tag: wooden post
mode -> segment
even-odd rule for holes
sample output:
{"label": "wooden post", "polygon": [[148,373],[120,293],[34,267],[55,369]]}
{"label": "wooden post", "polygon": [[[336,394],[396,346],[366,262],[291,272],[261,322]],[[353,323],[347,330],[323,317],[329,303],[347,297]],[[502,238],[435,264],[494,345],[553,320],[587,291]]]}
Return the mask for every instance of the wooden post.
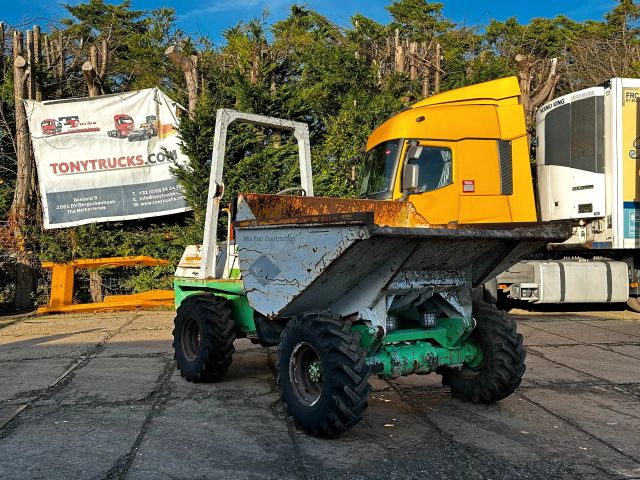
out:
{"label": "wooden post", "polygon": [[435,88],[434,90],[436,94],[440,91],[441,75],[441,64],[442,54],[441,45],[436,43],[435,72]]}
{"label": "wooden post", "polygon": [[198,59],[197,55],[186,56],[177,46],[171,46],[166,49],[165,54],[174,65],[181,69],[184,75],[187,86],[188,98],[188,109],[190,117],[194,115],[198,96]]}
{"label": "wooden post", "polygon": [[30,309],[33,304],[33,296],[35,281],[31,255],[27,250],[25,227],[32,196],[32,186],[35,182],[33,178],[35,174],[33,163],[31,145],[25,108],[24,104],[27,60],[22,56],[23,48],[23,36],[21,32],[14,30],[13,45],[14,73],[14,92],[16,135],[15,139],[16,145],[17,174],[13,201],[10,213],[10,221],[12,225],[16,252],[16,281],[13,302],[15,308],[22,309]]}

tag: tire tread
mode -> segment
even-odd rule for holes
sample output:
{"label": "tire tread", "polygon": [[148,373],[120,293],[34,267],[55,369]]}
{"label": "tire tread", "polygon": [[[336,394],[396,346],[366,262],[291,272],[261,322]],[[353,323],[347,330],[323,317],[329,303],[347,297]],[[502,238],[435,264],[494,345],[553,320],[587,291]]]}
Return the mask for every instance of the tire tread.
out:
{"label": "tire tread", "polygon": [[450,387],[453,394],[465,401],[470,401],[474,403],[492,403],[503,399],[512,394],[519,386],[526,368],[525,362],[526,354],[522,335],[517,332],[517,324],[503,311],[498,309],[493,305],[482,302],[474,302],[473,307],[473,313],[477,321],[476,330],[485,352],[485,366],[475,378],[465,378],[455,369],[445,368],[441,369],[443,385]]}
{"label": "tire tread", "polygon": [[[234,343],[236,336],[234,329],[234,323],[231,313],[231,302],[226,299],[209,294],[195,294],[186,298],[177,309],[177,314],[174,321],[173,344],[177,366],[182,376],[189,382],[199,383],[220,381],[227,372],[232,362],[232,357],[235,352]],[[190,314],[200,319],[198,323],[200,331],[200,353],[197,359],[189,365],[184,364],[179,354],[181,329],[181,322]]]}
{"label": "tire tread", "polygon": [[[358,423],[367,407],[370,388],[368,381],[370,371],[369,366],[365,364],[366,353],[359,343],[359,335],[351,330],[351,323],[343,320],[340,316],[327,311],[315,311],[301,314],[289,320],[282,334],[282,340],[279,347],[277,370],[279,372],[278,383],[282,388],[282,400],[286,404],[288,413],[294,420],[297,427],[309,434],[321,437],[334,437],[348,430]],[[295,407],[289,404],[296,399],[289,398],[284,383],[288,381],[288,358],[283,358],[286,353],[282,348],[288,348],[287,336],[296,335],[302,331],[308,331],[317,339],[321,350],[325,352],[328,361],[323,366],[324,382],[328,382],[329,388],[327,395],[332,401],[326,403],[327,407],[316,415],[296,416]]]}

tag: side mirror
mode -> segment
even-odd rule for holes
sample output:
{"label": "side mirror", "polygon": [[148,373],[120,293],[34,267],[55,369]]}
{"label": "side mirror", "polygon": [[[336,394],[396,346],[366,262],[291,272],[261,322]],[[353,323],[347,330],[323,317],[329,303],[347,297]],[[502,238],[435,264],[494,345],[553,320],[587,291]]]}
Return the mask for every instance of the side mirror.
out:
{"label": "side mirror", "polygon": [[402,181],[402,186],[403,192],[411,193],[415,193],[419,186],[419,165],[415,164],[407,163],[404,168],[403,176]]}
{"label": "side mirror", "polygon": [[413,145],[408,148],[407,153],[407,159],[409,163],[412,161],[416,161],[420,158],[423,148],[422,146],[417,145]]}

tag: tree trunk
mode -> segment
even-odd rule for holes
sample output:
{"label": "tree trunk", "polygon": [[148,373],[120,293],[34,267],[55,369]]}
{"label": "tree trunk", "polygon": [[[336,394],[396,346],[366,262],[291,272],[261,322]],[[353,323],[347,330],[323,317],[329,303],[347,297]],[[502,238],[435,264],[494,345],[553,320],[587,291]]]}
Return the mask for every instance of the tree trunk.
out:
{"label": "tree trunk", "polygon": [[[96,45],[92,45],[89,50],[89,60],[82,65],[82,70],[86,82],[89,97],[95,97],[104,94],[98,76],[98,53]],[[89,291],[91,298],[94,303],[102,302],[104,298],[104,294],[102,284],[102,278],[101,273],[97,270],[89,269]]]}
{"label": "tree trunk", "polygon": [[102,302],[104,299],[104,293],[102,281],[102,277],[99,271],[90,268],[89,273],[89,289],[92,300],[95,303]]}
{"label": "tree trunk", "polygon": [[22,33],[15,31],[13,45],[14,71],[14,94],[15,106],[17,174],[13,202],[10,213],[10,219],[13,229],[16,257],[16,281],[13,304],[16,309],[31,309],[33,305],[33,299],[35,287],[35,278],[33,266],[33,258],[27,247],[25,228],[33,193],[32,187],[35,182],[34,177],[35,173],[33,162],[31,145],[25,108],[23,101],[25,96],[26,70],[27,62],[22,55]]}
{"label": "tree trunk", "polygon": [[442,51],[441,46],[439,43],[436,45],[435,68],[435,81],[434,92],[438,94],[440,90],[441,78],[441,67]]}
{"label": "tree trunk", "polygon": [[33,40],[34,60],[34,64],[31,68],[31,73],[34,79],[35,87],[35,97],[34,97],[36,101],[42,101],[42,88],[41,84],[39,80],[38,73],[41,67],[42,59],[42,51],[41,32],[40,27],[36,25],[33,29]]}
{"label": "tree trunk", "polygon": [[4,22],[0,21],[0,52],[2,52],[0,55],[0,83],[4,84],[4,67],[5,57],[4,53],[5,43],[5,26]]}
{"label": "tree trunk", "polygon": [[399,29],[395,29],[395,71],[399,73],[404,73],[405,67],[405,56],[404,47],[400,39]]}
{"label": "tree trunk", "polygon": [[411,42],[409,46],[410,60],[410,80],[416,80],[418,76],[417,57],[416,59],[417,51],[417,42]]}
{"label": "tree trunk", "polygon": [[93,65],[90,61],[86,61],[82,66],[82,70],[85,80],[87,86],[88,96],[93,97],[100,95],[101,91],[96,71]]}
{"label": "tree trunk", "polygon": [[65,70],[65,58],[64,45],[63,32],[59,30],[58,39],[58,55],[56,67],[56,75],[58,80],[57,93],[57,98],[59,99],[63,97],[64,88],[63,82]]}
{"label": "tree trunk", "polygon": [[36,93],[36,84],[35,61],[35,57],[34,38],[33,31],[29,30],[27,32],[27,40],[26,44],[27,50],[27,68],[26,72],[27,78],[27,99],[35,99]]}
{"label": "tree trunk", "polygon": [[50,44],[49,37],[45,35],[44,38],[44,53],[45,63],[48,71],[51,68],[53,60],[52,58],[53,54],[51,50]]}
{"label": "tree trunk", "polygon": [[[519,65],[519,71],[518,75],[521,92],[522,103],[525,113],[525,118],[528,130],[532,129],[535,123],[535,115],[538,107],[553,98],[556,86],[559,80],[559,75],[557,72],[557,58],[550,59],[549,68],[549,72],[544,83],[538,86],[535,95],[532,86],[534,75],[534,66],[532,58],[528,55],[517,54],[515,58]],[[541,62],[542,68],[546,68],[545,66],[547,62]]]}
{"label": "tree trunk", "polygon": [[177,46],[170,46],[165,52],[165,54],[175,66],[181,69],[184,75],[187,87],[188,97],[188,110],[191,117],[195,114],[195,109],[198,96],[198,55],[186,56]]}

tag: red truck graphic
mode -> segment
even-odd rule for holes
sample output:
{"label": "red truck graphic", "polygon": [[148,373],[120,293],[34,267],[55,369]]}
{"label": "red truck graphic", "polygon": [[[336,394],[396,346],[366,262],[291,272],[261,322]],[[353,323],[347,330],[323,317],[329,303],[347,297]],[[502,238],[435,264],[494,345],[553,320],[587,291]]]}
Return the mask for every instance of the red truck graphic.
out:
{"label": "red truck graphic", "polygon": [[41,130],[43,135],[53,135],[61,132],[62,126],[60,122],[54,119],[46,119],[41,122]]}
{"label": "red truck graphic", "polygon": [[135,125],[133,120],[131,116],[126,114],[118,114],[114,116],[114,120],[115,130],[111,130],[107,132],[107,136],[114,138],[125,138],[129,136],[130,132],[135,129]]}

